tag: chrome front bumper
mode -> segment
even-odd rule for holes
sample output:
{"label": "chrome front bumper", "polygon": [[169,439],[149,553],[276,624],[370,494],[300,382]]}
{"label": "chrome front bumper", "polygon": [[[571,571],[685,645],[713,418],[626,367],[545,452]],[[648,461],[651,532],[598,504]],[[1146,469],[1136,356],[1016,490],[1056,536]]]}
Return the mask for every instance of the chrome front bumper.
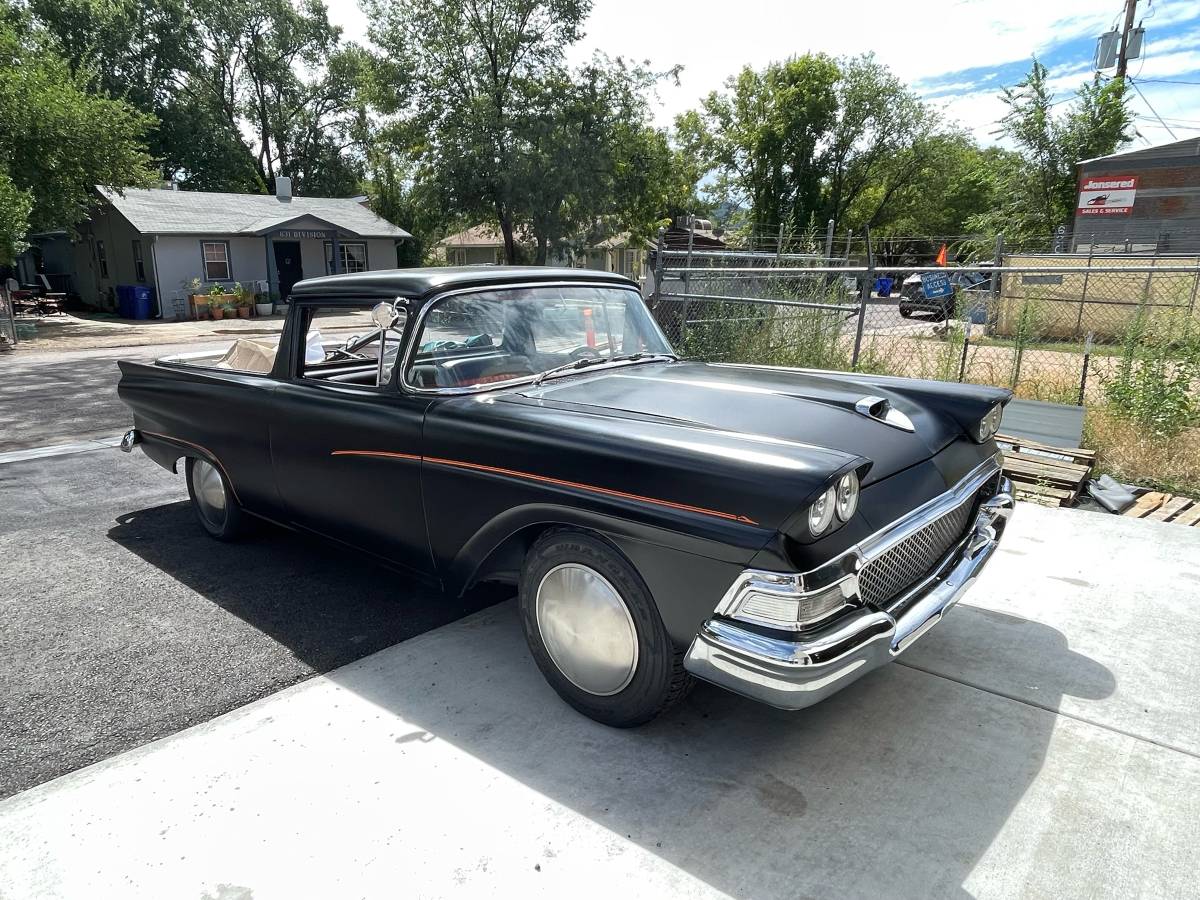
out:
{"label": "chrome front bumper", "polygon": [[[776,707],[797,710],[815,704],[874,669],[892,660],[936,624],[969,588],[993,554],[1013,509],[1012,484],[1001,476],[995,494],[982,502],[970,530],[938,561],[929,574],[880,609],[863,603],[817,631],[776,638],[719,614],[705,622],[685,657],[685,668],[695,676]],[[843,560],[838,568],[851,568]]]}

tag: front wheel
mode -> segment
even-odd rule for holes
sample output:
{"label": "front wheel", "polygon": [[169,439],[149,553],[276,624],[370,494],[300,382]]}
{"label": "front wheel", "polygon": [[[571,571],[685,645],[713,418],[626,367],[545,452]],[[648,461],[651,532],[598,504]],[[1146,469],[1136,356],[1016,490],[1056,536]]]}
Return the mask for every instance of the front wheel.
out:
{"label": "front wheel", "polygon": [[187,457],[185,471],[189,495],[200,524],[210,536],[223,541],[231,541],[239,537],[245,530],[245,517],[222,471],[206,459]]}
{"label": "front wheel", "polygon": [[674,648],[646,586],[627,559],[599,537],[580,531],[551,531],[538,540],[527,554],[520,581],[519,606],[526,640],[542,674],[563,699],[581,713],[612,727],[632,727],[649,721],[683,698],[691,687],[691,679],[682,666],[683,654]]}

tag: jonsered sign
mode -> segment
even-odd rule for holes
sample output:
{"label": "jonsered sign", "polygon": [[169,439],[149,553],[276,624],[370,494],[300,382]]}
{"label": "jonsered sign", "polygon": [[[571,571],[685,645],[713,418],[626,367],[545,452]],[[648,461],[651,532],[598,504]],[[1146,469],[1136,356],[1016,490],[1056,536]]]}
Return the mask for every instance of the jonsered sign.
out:
{"label": "jonsered sign", "polygon": [[1086,178],[1081,181],[1077,212],[1081,216],[1099,216],[1130,215],[1134,204],[1139,177],[1134,175],[1107,175]]}

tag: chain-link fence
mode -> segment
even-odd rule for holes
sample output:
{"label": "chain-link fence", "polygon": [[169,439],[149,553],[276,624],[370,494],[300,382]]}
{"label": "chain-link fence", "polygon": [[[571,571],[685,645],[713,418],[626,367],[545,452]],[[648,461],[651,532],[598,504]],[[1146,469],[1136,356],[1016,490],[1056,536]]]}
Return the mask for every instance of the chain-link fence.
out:
{"label": "chain-link fence", "polygon": [[1062,403],[1137,402],[1142,395],[1174,391],[1182,405],[1194,404],[1200,385],[1200,297],[1200,256],[1108,257],[1096,253],[1064,254],[1006,253],[998,265],[896,267],[852,264],[853,259],[758,251],[685,251],[662,249],[654,258],[651,301],[657,319],[681,355],[698,359],[834,369],[1006,386],[1025,397]]}

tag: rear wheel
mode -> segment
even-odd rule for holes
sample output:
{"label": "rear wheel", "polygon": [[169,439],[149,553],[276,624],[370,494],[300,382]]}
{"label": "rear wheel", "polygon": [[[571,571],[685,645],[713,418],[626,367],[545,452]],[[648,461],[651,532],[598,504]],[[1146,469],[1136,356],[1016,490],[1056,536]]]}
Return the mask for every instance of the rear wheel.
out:
{"label": "rear wheel", "polygon": [[629,561],[599,537],[580,531],[553,531],[540,538],[529,551],[521,575],[519,602],[522,622],[528,645],[544,677],[566,702],[585,715],[614,727],[632,727],[649,721],[685,696],[692,683],[682,664],[683,654],[674,648],[646,586]]}
{"label": "rear wheel", "polygon": [[205,459],[188,457],[186,461],[185,471],[189,494],[198,519],[205,531],[218,540],[229,541],[238,538],[245,530],[245,517],[224,475],[219,468]]}

